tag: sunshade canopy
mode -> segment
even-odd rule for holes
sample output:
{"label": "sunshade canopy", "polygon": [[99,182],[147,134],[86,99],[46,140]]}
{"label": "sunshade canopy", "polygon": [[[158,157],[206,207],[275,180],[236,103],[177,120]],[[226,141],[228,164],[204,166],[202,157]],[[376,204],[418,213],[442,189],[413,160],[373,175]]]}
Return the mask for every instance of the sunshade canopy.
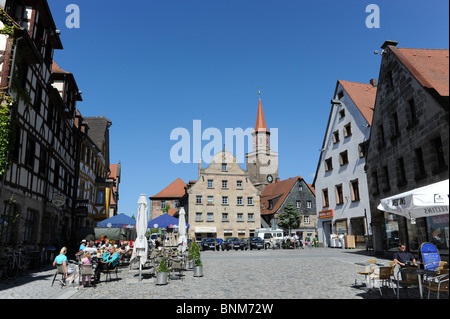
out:
{"label": "sunshade canopy", "polygon": [[[153,219],[148,222],[148,227],[151,228],[178,228],[179,223],[178,219],[168,214],[164,214],[154,219]],[[186,222],[186,227],[188,228],[189,226]]]}
{"label": "sunshade canopy", "polygon": [[136,224],[136,220],[122,213],[109,218],[104,220],[98,223],[97,222],[97,227],[108,228],[134,228]]}
{"label": "sunshade canopy", "polygon": [[449,214],[449,179],[443,181],[419,188],[393,196],[382,199],[377,209],[400,215],[410,219],[413,218],[427,217],[446,214]]}

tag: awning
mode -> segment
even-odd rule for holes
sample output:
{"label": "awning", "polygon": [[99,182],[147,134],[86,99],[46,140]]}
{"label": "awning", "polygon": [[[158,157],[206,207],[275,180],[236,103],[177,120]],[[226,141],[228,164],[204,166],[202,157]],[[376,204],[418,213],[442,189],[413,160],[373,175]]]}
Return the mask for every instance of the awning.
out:
{"label": "awning", "polygon": [[383,199],[381,201],[377,208],[381,210],[403,216],[410,219],[415,218],[427,217],[440,215],[449,214],[449,179],[443,181],[409,191]]}
{"label": "awning", "polygon": [[195,233],[216,233],[217,231],[216,227],[202,227],[198,226],[200,227],[195,227]]}

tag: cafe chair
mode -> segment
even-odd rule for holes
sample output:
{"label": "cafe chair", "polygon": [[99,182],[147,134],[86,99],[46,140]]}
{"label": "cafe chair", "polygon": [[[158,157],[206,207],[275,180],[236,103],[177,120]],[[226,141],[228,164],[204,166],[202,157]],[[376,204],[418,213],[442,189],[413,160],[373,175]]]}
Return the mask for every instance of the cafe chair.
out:
{"label": "cafe chair", "polygon": [[58,264],[57,262],[56,267],[57,267],[56,270],[51,286],[53,286],[55,280],[58,275],[61,275],[60,283],[61,285],[61,289],[65,284],[65,272],[63,264]]}
{"label": "cafe chair", "polygon": [[[401,273],[399,270],[397,273],[397,297],[399,300],[400,291],[399,293],[399,288],[400,286],[404,287],[407,296],[409,297],[407,288],[412,286],[416,286],[419,284],[417,275],[409,273]],[[409,270],[409,269],[413,270],[418,268],[415,267],[407,267],[403,269]]]}
{"label": "cafe chair", "polygon": [[373,269],[371,273],[369,273],[372,265],[377,263],[377,260],[375,259],[369,259],[363,263],[365,264],[363,265],[356,264],[356,270],[355,281],[354,285],[356,288],[357,284],[357,280],[364,276],[364,283],[367,283],[367,277],[371,274],[373,273]]}
{"label": "cafe chair", "polygon": [[179,279],[183,279],[182,272],[182,260],[171,260],[171,273],[174,272],[178,272]]}
{"label": "cafe chair", "polygon": [[95,276],[93,268],[93,264],[80,264],[79,267],[79,283],[78,288],[82,284],[82,280],[83,276],[91,275],[91,283],[94,288],[96,283],[95,280]]}
{"label": "cafe chair", "polygon": [[118,276],[118,265],[119,267],[118,263],[114,268],[108,269],[102,269],[101,272],[105,274],[106,278],[105,279],[106,284],[108,281],[108,277],[110,282],[111,280],[111,273],[115,273],[117,281],[119,279]]}
{"label": "cafe chair", "polygon": [[382,287],[387,286],[393,289],[394,295],[396,294],[392,279],[394,274],[395,264],[390,264],[390,266],[384,266],[377,268],[379,269],[378,271],[374,271],[370,276],[372,280],[372,284],[374,288],[376,286],[374,281],[378,281],[378,288],[380,292],[381,297],[382,295]]}
{"label": "cafe chair", "polygon": [[449,292],[449,279],[448,268],[446,273],[433,278],[432,280],[429,280],[428,286],[425,287],[428,289],[428,299],[430,299],[430,294],[432,291],[437,294],[437,298],[438,300],[440,296],[440,292],[445,292],[448,296]]}

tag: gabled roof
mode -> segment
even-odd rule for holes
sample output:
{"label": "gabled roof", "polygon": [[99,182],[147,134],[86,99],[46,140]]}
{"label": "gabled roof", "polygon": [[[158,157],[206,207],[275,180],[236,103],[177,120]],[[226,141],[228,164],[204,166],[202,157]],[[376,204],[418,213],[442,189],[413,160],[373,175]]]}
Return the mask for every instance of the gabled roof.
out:
{"label": "gabled roof", "polygon": [[179,178],[178,178],[161,191],[155,195],[150,197],[151,200],[155,199],[168,198],[180,198],[184,196],[185,194],[185,190],[186,184]]}
{"label": "gabled roof", "polygon": [[[304,180],[300,175],[295,177],[291,178],[271,184],[266,185],[261,194],[260,202],[261,204],[261,215],[267,215],[276,213],[280,208],[286,199],[292,189],[295,185],[298,180]],[[315,192],[311,188],[310,184],[305,183],[310,189],[314,194]],[[272,201],[272,207],[273,208],[269,209],[269,202]]]}
{"label": "gabled roof", "polygon": [[372,124],[373,112],[374,110],[377,88],[370,84],[360,83],[341,80],[337,80],[342,86],[366,120],[370,126]]}
{"label": "gabled roof", "polygon": [[84,119],[87,124],[89,128],[88,133],[89,136],[96,145],[101,151],[103,144],[105,140],[105,134],[107,129],[111,126],[112,122],[108,119],[107,118],[102,116],[103,117],[84,117]]}
{"label": "gabled roof", "polygon": [[420,83],[420,84],[426,88],[436,90],[439,95],[449,97],[449,49],[422,49],[400,48],[393,46],[388,46],[392,51],[411,73]]}

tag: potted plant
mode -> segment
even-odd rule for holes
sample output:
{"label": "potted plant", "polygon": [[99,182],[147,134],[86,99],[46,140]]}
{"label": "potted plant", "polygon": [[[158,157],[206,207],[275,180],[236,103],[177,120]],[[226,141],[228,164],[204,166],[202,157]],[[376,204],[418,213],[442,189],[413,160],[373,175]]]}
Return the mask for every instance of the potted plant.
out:
{"label": "potted plant", "polygon": [[194,269],[194,277],[202,277],[203,275],[203,265],[202,265],[200,249],[199,245],[195,242],[193,245],[193,249]]}
{"label": "potted plant", "polygon": [[191,241],[188,248],[188,269],[193,269],[194,267],[194,241]]}
{"label": "potted plant", "polygon": [[156,285],[164,285],[168,283],[168,275],[170,270],[168,266],[167,267],[166,262],[164,258],[163,257],[157,270],[156,279]]}

